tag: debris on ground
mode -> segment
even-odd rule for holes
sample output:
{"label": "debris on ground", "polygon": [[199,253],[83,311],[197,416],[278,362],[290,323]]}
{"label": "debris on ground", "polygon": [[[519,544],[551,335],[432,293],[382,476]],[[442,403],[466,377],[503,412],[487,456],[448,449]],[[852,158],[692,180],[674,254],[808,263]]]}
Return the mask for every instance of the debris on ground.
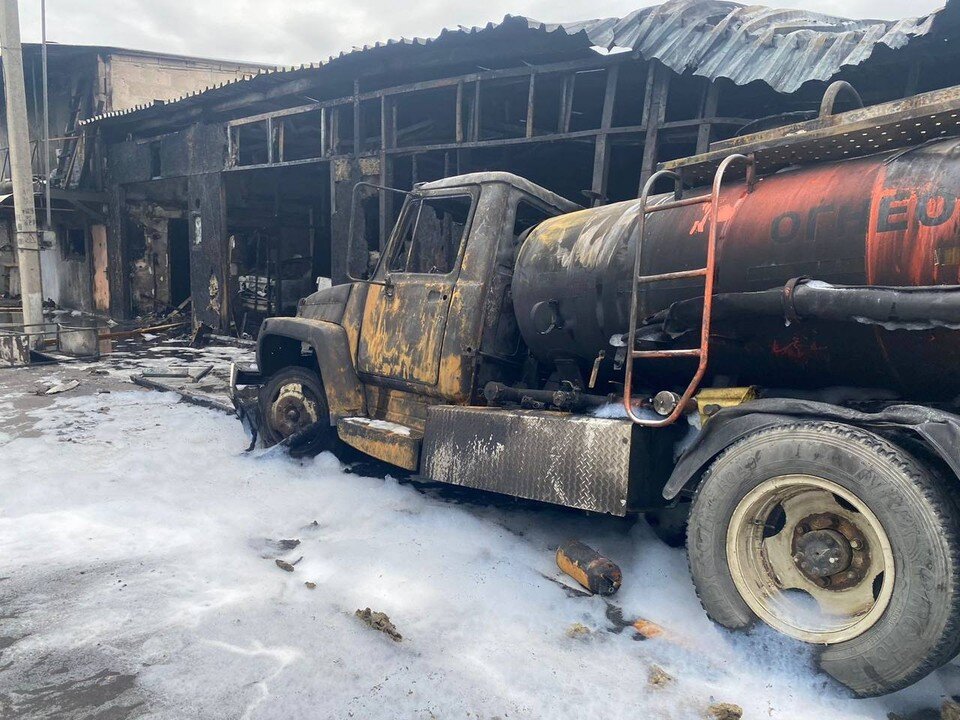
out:
{"label": "debris on ground", "polygon": [[315,582],[307,581],[304,583],[307,588],[311,590],[315,589],[317,586]]}
{"label": "debris on ground", "polygon": [[143,387],[164,392],[174,392],[181,396],[182,401],[203,407],[220,411],[234,416],[237,409],[224,397],[210,393],[193,390],[189,388],[147,377],[141,372],[130,376],[130,380],[135,384]]}
{"label": "debris on ground", "polygon": [[279,558],[275,560],[276,565],[281,569],[287,572],[294,572],[295,568],[293,564]]}
{"label": "debris on ground", "polygon": [[189,345],[193,348],[199,348],[206,344],[212,332],[212,328],[204,322],[200,322],[194,330]]}
{"label": "debris on ground", "polygon": [[70,380],[63,383],[58,383],[37,394],[50,395],[58,394],[70,391],[78,387],[80,384],[80,380]]}
{"label": "debris on ground", "polygon": [[363,610],[356,610],[355,615],[368,625],[374,629],[384,633],[397,642],[402,641],[402,636],[384,612],[373,611],[368,607]]}
{"label": "debris on ground", "polygon": [[743,715],[743,709],[738,705],[730,703],[714,703],[707,708],[706,718],[709,720],[740,720]]}
{"label": "debris on ground", "polygon": [[960,698],[952,697],[944,700],[941,706],[941,720],[960,720]]}
{"label": "debris on ground", "polygon": [[540,576],[563,589],[567,597],[591,597],[592,593],[585,589],[576,585],[566,583],[561,579],[539,572]]}
{"label": "debris on ground", "polygon": [[262,559],[271,559],[276,557],[281,554],[294,549],[300,545],[300,539],[283,539],[277,540],[269,538],[254,538],[248,541],[249,546],[259,554]]}
{"label": "debris on ground", "polygon": [[117,331],[99,335],[99,340],[114,340],[130,338],[147,335],[184,327],[189,324],[188,320],[181,321],[146,327],[140,327],[127,330]]}
{"label": "debris on ground", "polygon": [[640,618],[632,622],[632,627],[645,639],[651,639],[665,635],[666,631],[662,626],[647,620]]}
{"label": "debris on ground", "polygon": [[556,561],[559,568],[591,592],[606,596],[616,593],[622,582],[622,572],[618,566],[592,548],[576,540],[569,540],[558,548],[556,554]]}
{"label": "debris on ground", "polygon": [[171,366],[161,369],[147,369],[142,372],[143,377],[154,378],[185,378],[193,383],[197,383],[213,370],[213,365],[195,366]]}
{"label": "debris on ground", "polygon": [[643,618],[625,619],[622,608],[612,603],[608,603],[605,614],[607,619],[611,624],[610,633],[619,634],[625,629],[630,628],[635,631],[634,640],[646,640],[668,635],[666,629],[659,625]]}
{"label": "debris on ground", "polygon": [[657,665],[652,665],[649,670],[648,675],[648,683],[651,687],[658,688],[662,688],[674,682],[674,678],[662,668]]}
{"label": "debris on ground", "polygon": [[567,637],[579,639],[580,638],[584,638],[589,636],[593,633],[589,628],[578,622],[574,622],[566,631]]}

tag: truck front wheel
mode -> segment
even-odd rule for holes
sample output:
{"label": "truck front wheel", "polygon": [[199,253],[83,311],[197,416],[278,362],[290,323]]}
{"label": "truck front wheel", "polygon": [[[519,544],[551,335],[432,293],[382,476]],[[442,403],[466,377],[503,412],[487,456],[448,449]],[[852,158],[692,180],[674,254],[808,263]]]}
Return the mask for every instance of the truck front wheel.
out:
{"label": "truck front wheel", "polygon": [[703,607],[712,619],[729,628],[742,630],[758,620],[795,639],[819,646],[819,667],[861,696],[878,695],[905,687],[950,660],[960,648],[960,521],[952,493],[936,474],[899,448],[872,433],[839,424],[809,422],[761,430],[728,448],[709,468],[694,498],[688,529],[688,551],[692,576]]}
{"label": "truck front wheel", "polygon": [[264,443],[268,446],[275,445],[319,422],[320,428],[295,447],[291,447],[291,454],[297,456],[312,454],[331,449],[333,442],[333,430],[329,425],[329,412],[324,387],[318,375],[307,368],[296,366],[287,366],[276,372],[260,390],[259,399],[261,418],[261,433]]}

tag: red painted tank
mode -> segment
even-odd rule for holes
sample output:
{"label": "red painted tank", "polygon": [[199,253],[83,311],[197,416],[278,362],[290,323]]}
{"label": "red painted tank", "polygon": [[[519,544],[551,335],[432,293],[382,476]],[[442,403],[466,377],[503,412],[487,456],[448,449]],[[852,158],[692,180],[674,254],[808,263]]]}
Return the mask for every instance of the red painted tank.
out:
{"label": "red painted tank", "polygon": [[[771,289],[799,275],[839,284],[912,285],[958,284],[960,277],[960,141],[946,140],[918,147],[862,158],[786,170],[759,180],[750,194],[743,183],[729,185],[721,195],[717,293]],[[610,350],[610,337],[627,331],[630,280],[639,202],[630,201],[556,217],[535,228],[519,253],[513,284],[513,295],[520,329],[531,350],[541,359],[574,358],[588,367],[601,349]],[[729,376],[732,382],[791,387],[845,385],[888,387],[917,398],[960,394],[960,373],[956,373],[960,332],[945,329],[924,331],[885,328],[866,324],[750,320],[715,326],[711,371]],[[647,221],[643,272],[648,275],[703,266],[710,205],[694,205],[652,214]],[[681,279],[641,286],[640,317],[650,316],[675,301],[702,295],[702,281]],[[678,361],[648,360],[639,365],[640,376],[655,387],[674,379],[686,382],[690,366]]]}

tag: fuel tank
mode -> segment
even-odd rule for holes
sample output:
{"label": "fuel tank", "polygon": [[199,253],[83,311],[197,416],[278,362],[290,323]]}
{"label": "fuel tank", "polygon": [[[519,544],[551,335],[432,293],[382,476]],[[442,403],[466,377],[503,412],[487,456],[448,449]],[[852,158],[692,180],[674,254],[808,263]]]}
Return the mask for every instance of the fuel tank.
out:
{"label": "fuel tank", "polygon": [[[800,276],[838,284],[900,286],[957,284],[960,280],[960,141],[952,139],[850,160],[791,168],[758,180],[749,193],[744,182],[731,182],[720,195],[716,293],[770,290]],[[572,358],[587,371],[602,350],[601,377],[622,379],[622,371],[614,372],[611,337],[627,331],[639,201],[627,201],[556,217],[535,227],[519,252],[511,288],[519,328],[533,355],[546,362]],[[952,397],[960,392],[960,332],[946,328],[916,330],[856,322],[785,322],[783,318],[746,318],[714,325],[710,356],[711,373],[728,375],[732,382],[777,387],[823,387],[834,385],[882,387],[913,396]],[[656,274],[704,266],[711,207],[707,202],[649,214],[642,255],[642,274]],[[640,285],[639,318],[649,317],[678,301],[703,295],[703,279],[683,279]],[[637,364],[641,384],[686,383],[692,371],[688,360],[651,359]],[[672,199],[666,195],[651,198],[651,204]]]}

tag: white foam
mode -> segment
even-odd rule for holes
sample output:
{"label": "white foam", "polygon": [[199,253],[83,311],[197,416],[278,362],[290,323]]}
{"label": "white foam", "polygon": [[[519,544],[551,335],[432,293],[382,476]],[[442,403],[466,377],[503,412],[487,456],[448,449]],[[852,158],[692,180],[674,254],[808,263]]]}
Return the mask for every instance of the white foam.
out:
{"label": "white foam", "polygon": [[[135,688],[151,718],[431,717],[511,717],[695,718],[712,699],[742,704],[747,718],[875,718],[889,711],[938,703],[946,672],[903,695],[855,702],[813,670],[810,652],[769,632],[746,637],[723,632],[706,619],[689,581],[684,554],[660,544],[646,527],[569,511],[488,504],[483,495],[473,504],[460,504],[387,480],[348,475],[330,454],[299,462],[282,454],[256,459],[240,451],[246,443],[238,422],[223,415],[177,402],[173,394],[116,391],[106,396],[60,396],[46,408],[31,411],[33,438],[21,434],[0,447],[0,573],[5,613],[4,635],[22,638],[5,650],[0,686],[14,688],[91,676],[105,669],[138,675]],[[633,641],[629,632],[609,634],[604,600],[569,596],[540,574],[555,575],[553,549],[569,537],[578,537],[621,563],[626,581],[615,600],[629,617],[641,616],[670,628],[682,642]],[[250,547],[264,538],[299,538],[302,544],[280,556],[291,562],[302,556],[293,573],[285,573]],[[368,606],[387,613],[405,638],[396,644],[355,619],[353,611]],[[645,679],[653,662],[678,678],[673,686],[653,691]],[[597,631],[585,640],[571,639],[564,631],[575,622]]]}

